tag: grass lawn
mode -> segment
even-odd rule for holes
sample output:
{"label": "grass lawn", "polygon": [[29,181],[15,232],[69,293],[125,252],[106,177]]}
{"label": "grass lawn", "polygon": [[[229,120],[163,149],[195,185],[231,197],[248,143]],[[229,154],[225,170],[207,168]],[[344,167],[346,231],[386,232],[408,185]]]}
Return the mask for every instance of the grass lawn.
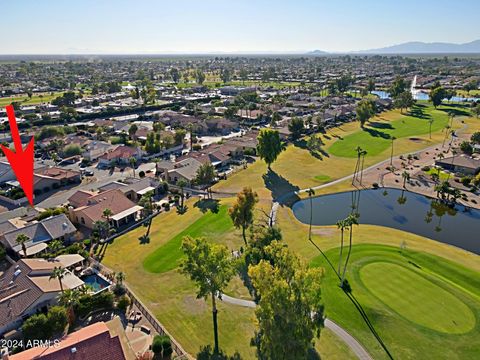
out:
{"label": "grass lawn", "polygon": [[[433,168],[429,168],[431,169],[425,173],[430,175],[434,175],[432,174],[439,175],[440,182],[441,181],[445,181],[449,178],[449,174],[444,171],[440,171],[440,173],[437,169]],[[451,178],[451,175],[450,176]]]}
{"label": "grass lawn", "polygon": [[[151,230],[150,243],[141,244],[138,238],[145,233],[145,227],[138,228],[118,238],[108,246],[103,263],[116,271],[123,271],[126,275],[126,282],[168,330],[190,354],[196,354],[201,345],[213,344],[213,334],[210,302],[196,298],[195,285],[175,268],[175,264],[181,256],[179,249],[181,238],[180,234],[196,236],[206,236],[209,240],[223,243],[232,248],[238,249],[243,243],[240,231],[234,229],[227,214],[227,209],[234,199],[222,199],[218,213],[203,212],[195,204],[196,200],[190,199],[187,203],[189,210],[182,216],[173,211],[162,214],[155,218]],[[229,354],[239,351],[243,359],[255,359],[255,351],[250,345],[250,340],[254,333],[254,310],[219,302],[219,335],[221,348]],[[355,355],[333,334],[326,329],[317,343],[320,355],[326,359],[353,359]],[[239,278],[233,278],[226,292],[230,295],[248,299],[248,293]],[[266,209],[267,203],[260,202],[258,207]],[[170,251],[176,255],[170,257]],[[145,264],[149,266],[147,270]]]}
{"label": "grass lawn", "polygon": [[370,263],[362,267],[359,273],[361,282],[378,299],[404,318],[421,326],[445,333],[460,334],[468,332],[474,328],[476,322],[475,316],[468,306],[448,291],[416,272],[402,265],[381,261]]}
{"label": "grass lawn", "polygon": [[42,98],[40,95],[34,94],[30,100],[27,95],[14,96],[10,97],[0,97],[0,107],[3,107],[9,105],[13,102],[16,101],[21,103],[21,105],[34,105],[42,103],[50,102],[57,97],[63,94],[63,92],[56,92],[52,94],[48,93],[42,94]]}
{"label": "grass lawn", "polygon": [[[398,247],[375,245],[356,245],[353,249],[347,277],[355,295],[362,305],[395,358],[402,359],[476,359],[480,350],[480,344],[477,340],[480,334],[480,273],[444,259],[426,253],[409,250],[400,251]],[[329,269],[320,255],[313,259],[312,265],[325,267],[325,283],[323,291],[327,315],[356,336],[369,350],[376,359],[386,358],[369,333],[360,317],[350,302],[338,287],[338,280]],[[338,249],[331,249],[325,253],[336,264],[338,257]]]}
{"label": "grass lawn", "polygon": [[[214,186],[214,190],[232,193],[237,193],[247,184],[257,191],[260,197],[266,199],[275,198],[287,192],[319,185],[332,181],[352,173],[355,166],[356,158],[348,156],[337,156],[329,152],[332,147],[340,147],[338,151],[345,148],[345,154],[349,154],[348,146],[345,147],[345,142],[351,136],[365,137],[359,145],[363,147],[375,147],[374,143],[378,142],[381,146],[386,141],[387,147],[379,152],[373,151],[368,153],[365,162],[365,168],[390,157],[390,140],[372,136],[367,132],[360,129],[358,122],[351,122],[335,128],[329,129],[326,134],[321,136],[328,153],[321,157],[312,156],[302,141],[289,145],[285,151],[281,153],[277,160],[272,166],[273,172],[267,174],[267,168],[264,162],[259,160],[249,165],[247,169],[238,172],[232,175],[226,180],[220,182]],[[432,127],[432,139],[429,138],[428,130],[422,135],[416,135],[414,139],[410,136],[398,137],[394,144],[394,155],[405,154],[417,151],[442,142],[444,138],[443,125],[448,119],[445,111],[455,109],[455,107],[443,106],[434,111],[432,106],[427,106],[425,113],[432,113],[439,118],[433,122],[437,127]],[[418,131],[414,128],[418,122],[422,125],[425,120],[411,118],[410,116],[400,114],[398,109],[381,114],[375,121],[387,124],[393,123],[402,128],[402,133]],[[453,123],[453,128],[472,133],[480,129],[480,120],[471,117],[465,118],[457,117]],[[402,121],[412,126],[414,130],[406,129]]]}
{"label": "grass lawn", "polygon": [[[352,252],[352,259],[368,259],[367,254],[359,251],[366,244],[375,244],[375,247],[390,249],[392,253],[398,252],[402,243],[406,244],[407,251],[422,259],[422,264],[416,261],[424,271],[435,277],[429,281],[438,287],[430,286],[429,295],[433,289],[438,294],[442,294],[446,291],[457,296],[456,291],[459,290],[462,304],[456,309],[465,310],[464,304],[473,309],[476,319],[480,319],[480,284],[480,257],[472,253],[422,237],[409,233],[389,228],[362,224],[354,229],[354,244],[359,244]],[[466,359],[472,358],[470,350],[462,350],[467,343],[480,334],[479,324],[467,334],[446,334],[437,330],[417,331],[425,327],[407,319],[414,316],[405,312],[401,314],[382,302],[380,308],[371,308],[380,301],[373,289],[363,293],[359,287],[365,287],[360,277],[356,276],[352,285],[354,294],[359,297],[361,302],[366,308],[374,324],[378,323],[380,332],[389,346],[396,344],[393,350],[394,357],[399,359],[432,358],[451,358],[439,356],[415,356],[416,343],[436,344],[438,353],[443,348],[442,341],[448,341],[446,347],[451,347],[449,354],[452,359],[459,359],[463,357],[451,355],[456,351],[464,354]],[[327,316],[344,327],[366,347],[375,359],[385,359],[383,351],[378,345],[351,304],[340,291],[327,266],[323,263],[315,246],[307,240],[308,225],[300,223],[296,220],[290,208],[280,207],[277,214],[277,222],[282,231],[284,240],[294,252],[307,261],[322,265],[326,271],[325,283],[322,289],[325,302]],[[340,232],[336,226],[313,226],[312,238],[315,244],[328,253],[336,263],[337,250],[340,240]],[[405,298],[403,291],[410,293],[416,292],[415,296],[421,297],[424,292],[423,284],[416,283],[415,287],[395,289]],[[390,277],[395,275],[384,271],[377,277],[382,285],[389,286]],[[390,252],[380,252],[374,256],[377,262],[390,262]],[[428,303],[429,307],[426,317],[438,304],[433,297]],[[468,327],[470,313],[466,311],[463,326]],[[413,301],[408,302],[413,311],[418,304]],[[459,345],[454,345],[455,337],[460,337]],[[427,351],[429,346],[424,346],[421,351]],[[349,282],[353,275],[347,272]],[[417,279],[413,273],[409,279]],[[450,302],[459,304],[456,298]],[[447,315],[440,313],[439,318]],[[448,322],[443,318],[443,325]],[[438,311],[444,310],[440,305]],[[352,260],[352,270],[353,265],[356,260]]]}
{"label": "grass lawn", "polygon": [[143,263],[144,268],[148,271],[156,273],[162,273],[177,268],[180,260],[183,254],[181,248],[182,239],[186,236],[197,237],[205,237],[211,239],[222,237],[229,233],[233,232],[233,224],[228,214],[228,206],[225,204],[219,207],[218,213],[208,212],[198,220],[176,235],[167,242],[148,255]]}
{"label": "grass lawn", "polygon": [[[233,199],[222,199],[218,214],[204,213],[195,205],[195,200],[191,199],[187,204],[190,208],[185,215],[179,215],[172,211],[157,217],[152,225],[150,243],[140,244],[138,239],[146,229],[141,227],[117,239],[108,247],[104,263],[115,270],[126,272],[127,282],[171,333],[190,353],[195,354],[201,345],[212,343],[212,333],[210,303],[195,298],[195,286],[175,269],[167,271],[160,265],[160,272],[151,272],[143,266],[153,254],[162,254],[156,260],[166,255],[165,247],[177,238],[177,234],[186,233],[196,236],[206,236],[213,241],[225,243],[232,248],[238,248],[242,243],[239,231],[230,226],[228,231],[226,225],[228,217],[226,209]],[[477,256],[456,248],[442,244],[408,233],[381,227],[362,225],[356,229],[355,244],[374,243],[393,245],[396,250],[401,242],[405,240],[408,249],[435,254],[480,271],[480,263]],[[220,303],[219,317],[220,341],[222,348],[229,353],[238,350],[246,360],[254,357],[254,350],[248,344],[254,330],[254,314],[253,310]],[[278,213],[278,224],[282,229],[285,241],[289,247],[307,261],[315,260],[318,251],[306,240],[308,226],[295,220],[290,209],[281,206]],[[327,277],[324,288],[327,315],[348,329],[374,354],[381,358],[383,354],[363,324],[357,321],[348,304],[342,309],[347,311],[347,319],[342,312],[336,313],[337,304],[329,303],[329,295],[337,286],[328,282]],[[324,358],[352,358],[352,353],[332,334],[325,333],[317,346]],[[314,227],[313,240],[325,250],[334,248],[338,245],[339,232],[335,227]],[[235,277],[226,292],[233,296],[248,298],[248,294],[239,279]],[[447,276],[447,283],[457,284],[457,280]],[[409,348],[397,350],[402,354],[408,354]],[[350,315],[354,320],[353,325],[349,323]],[[463,289],[468,286],[458,282]],[[376,297],[369,292],[369,299]],[[408,325],[403,324],[403,329],[408,329]],[[177,256],[170,261],[178,261]],[[435,269],[433,261],[431,268]]]}
{"label": "grass lawn", "polygon": [[397,112],[381,114],[365,125],[365,128],[336,141],[333,145],[328,148],[328,152],[333,155],[341,157],[357,157],[355,147],[360,146],[367,151],[369,155],[376,155],[382,153],[391,146],[391,138],[394,137],[398,139],[408,137],[429,134],[429,118],[433,119],[432,128],[432,132],[436,132],[445,128],[448,122],[448,115],[445,111],[446,107],[442,107],[436,110],[431,106],[423,104],[414,105],[408,116]]}

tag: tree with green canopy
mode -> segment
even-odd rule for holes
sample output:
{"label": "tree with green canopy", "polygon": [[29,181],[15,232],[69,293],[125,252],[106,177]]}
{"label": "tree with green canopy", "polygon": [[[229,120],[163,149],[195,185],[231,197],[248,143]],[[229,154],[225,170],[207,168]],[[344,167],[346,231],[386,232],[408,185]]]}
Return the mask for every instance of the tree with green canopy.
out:
{"label": "tree with green canopy", "polygon": [[360,122],[362,128],[363,128],[365,124],[370,118],[374,116],[375,112],[375,104],[372,100],[368,99],[364,99],[359,102],[356,108],[356,111],[357,117]]}
{"label": "tree with green canopy", "polygon": [[234,205],[229,210],[229,214],[236,228],[242,228],[242,235],[245,245],[247,245],[246,233],[246,229],[253,224],[254,216],[254,210],[255,206],[258,201],[258,197],[257,193],[253,191],[251,187],[244,187],[242,191],[237,194],[237,199]]}
{"label": "tree with green canopy", "polygon": [[253,285],[260,299],[255,310],[258,328],[252,341],[257,348],[257,354],[260,359],[282,359],[286,360],[307,359],[309,354],[314,348],[314,338],[318,338],[324,323],[324,308],[321,296],[321,286],[323,270],[319,268],[310,268],[304,264],[285,246],[274,241],[266,247],[266,252],[273,261],[261,260],[258,265],[250,266],[248,272]]}
{"label": "tree with green canopy", "polygon": [[271,170],[271,164],[276,160],[279,155],[284,149],[284,145],[283,145],[278,131],[270,129],[261,129],[259,134],[257,138],[258,142],[257,148],[257,152],[261,159],[263,159],[267,164],[269,170]]}
{"label": "tree with green canopy", "polygon": [[183,238],[182,247],[185,256],[180,265],[180,271],[191,279],[197,286],[197,298],[202,298],[206,299],[211,296],[214,337],[214,352],[219,353],[218,332],[217,313],[216,298],[221,298],[223,291],[230,281],[234,274],[234,269],[230,253],[227,247],[223,245],[209,243],[205,238],[192,238],[188,236]]}
{"label": "tree with green canopy", "polygon": [[305,128],[304,123],[302,119],[297,117],[293,117],[288,125],[288,130],[290,131],[292,140],[298,140],[301,136],[305,130]]}

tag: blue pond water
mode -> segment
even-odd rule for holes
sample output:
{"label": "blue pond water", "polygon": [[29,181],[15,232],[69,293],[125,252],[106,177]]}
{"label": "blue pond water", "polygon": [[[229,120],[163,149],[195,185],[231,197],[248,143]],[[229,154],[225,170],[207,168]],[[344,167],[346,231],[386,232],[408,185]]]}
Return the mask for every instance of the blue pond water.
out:
{"label": "blue pond water", "polygon": [[[455,96],[449,101],[458,102],[464,102],[468,101],[471,102],[476,101],[480,101],[480,98],[472,97],[465,98],[463,97]],[[419,91],[415,96],[415,100],[429,101],[429,96],[427,93]],[[390,94],[388,92],[384,91],[372,91],[371,93],[376,95],[380,98],[383,99],[390,98]],[[448,102],[447,98],[444,100]]]}
{"label": "blue pond water", "polygon": [[[312,220],[313,225],[334,225],[338,220],[343,219],[351,212],[352,198],[358,205],[358,210],[360,214],[359,223],[384,226],[406,231],[459,247],[480,255],[480,211],[473,209],[466,211],[462,205],[451,208],[437,201],[415,193],[393,189],[371,189],[360,191],[339,193],[312,198],[313,211]],[[310,199],[297,201],[292,207],[294,214],[298,220],[304,223],[310,223]]]}
{"label": "blue pond water", "polygon": [[111,284],[96,274],[90,274],[92,275],[87,275],[81,278],[84,282],[92,287],[95,293],[100,291],[110,285]]}

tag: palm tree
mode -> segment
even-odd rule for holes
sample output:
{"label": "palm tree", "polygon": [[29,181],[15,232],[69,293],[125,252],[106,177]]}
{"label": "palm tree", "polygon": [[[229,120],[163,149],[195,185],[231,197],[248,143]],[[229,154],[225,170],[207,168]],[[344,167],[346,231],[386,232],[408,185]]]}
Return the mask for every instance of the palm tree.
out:
{"label": "palm tree", "polygon": [[110,227],[107,222],[103,221],[96,221],[93,225],[92,238],[90,250],[90,256],[94,255],[93,254],[94,243],[98,243],[101,240],[105,240],[110,236],[112,232],[110,229]]}
{"label": "palm tree", "polygon": [[[74,310],[74,306],[78,304],[83,291],[88,291],[83,289],[81,293],[78,289],[71,290],[73,289],[67,289],[59,295],[59,304],[63,306],[67,309],[69,324],[73,324],[75,317]],[[83,288],[88,289],[86,286]]]}
{"label": "palm tree", "polygon": [[122,285],[124,280],[125,280],[125,274],[123,272],[119,272],[115,274],[115,278],[116,282],[118,285]]}
{"label": "palm tree", "polygon": [[445,127],[445,136],[442,144],[442,148],[444,147],[446,139],[447,139],[450,132],[449,130],[451,129],[451,126],[447,124]]}
{"label": "palm tree", "polygon": [[[145,217],[151,216],[153,213],[153,203],[152,199],[154,195],[153,191],[149,191],[143,195],[138,203],[138,204],[144,208],[143,211]],[[145,237],[146,239],[149,235],[149,234],[152,222],[153,219],[149,219],[147,231]]]}
{"label": "palm tree", "polygon": [[338,274],[340,274],[341,268],[342,256],[344,244],[344,231],[347,227],[347,224],[345,220],[338,220],[336,224],[339,229],[340,229],[341,233],[341,242],[339,258],[338,267]]}
{"label": "palm tree", "polygon": [[177,186],[180,188],[181,192],[181,205],[180,207],[183,211],[184,205],[184,188],[188,185],[186,181],[182,179],[181,179],[177,182]]}
{"label": "palm tree", "polygon": [[353,185],[357,177],[357,173],[359,172],[360,168],[360,159],[362,155],[363,151],[363,150],[360,146],[356,146],[358,147],[354,150],[357,152],[357,161],[355,167],[353,176],[352,181],[352,185]]}
{"label": "palm tree", "polygon": [[103,217],[105,217],[107,221],[107,223],[110,227],[110,218],[113,214],[113,213],[110,208],[105,208],[103,211]]}
{"label": "palm tree", "polygon": [[54,240],[52,240],[48,245],[49,250],[52,255],[57,253],[63,246],[63,244],[60,240],[56,239]]}
{"label": "palm tree", "polygon": [[390,165],[393,166],[393,158],[394,146],[394,142],[396,139],[395,135],[394,137],[393,135],[391,138],[391,150]]}
{"label": "palm tree", "polygon": [[429,137],[431,140],[432,136],[432,125],[434,121],[433,117],[432,119],[431,117],[429,120],[428,118],[429,128]]}
{"label": "palm tree", "polygon": [[403,188],[406,188],[406,181],[410,180],[410,175],[407,171],[403,171],[402,175],[403,181]]}
{"label": "palm tree", "polygon": [[25,243],[29,241],[30,241],[30,239],[27,235],[23,234],[19,234],[16,238],[16,243],[21,245],[22,249],[23,252],[25,257],[27,257],[27,251]]}
{"label": "palm tree", "polygon": [[50,279],[58,279],[60,287],[62,293],[64,292],[62,280],[65,276],[67,272],[66,271],[63,267],[59,266],[60,267],[54,267],[54,268],[49,278]]}
{"label": "palm tree", "polygon": [[132,168],[133,172],[133,176],[135,179],[135,167],[137,160],[136,158],[132,156],[132,157],[129,158],[129,162]]}
{"label": "palm tree", "polygon": [[311,240],[312,225],[313,217],[313,206],[312,197],[315,193],[313,189],[311,188],[309,188],[307,192],[308,196],[309,194],[310,204],[310,214],[309,231],[309,240]]}
{"label": "palm tree", "polygon": [[351,213],[345,220],[346,224],[349,228],[350,233],[349,236],[349,248],[345,262],[341,280],[341,287],[343,288],[345,277],[347,267],[351,253],[352,246],[353,230],[353,225],[358,225],[358,220],[359,214],[357,213]]}
{"label": "palm tree", "polygon": [[451,174],[451,171],[453,171],[454,167],[455,158],[457,154],[457,150],[453,149],[452,150],[452,157],[451,166],[452,170],[448,172],[447,181],[448,182],[450,178]]}

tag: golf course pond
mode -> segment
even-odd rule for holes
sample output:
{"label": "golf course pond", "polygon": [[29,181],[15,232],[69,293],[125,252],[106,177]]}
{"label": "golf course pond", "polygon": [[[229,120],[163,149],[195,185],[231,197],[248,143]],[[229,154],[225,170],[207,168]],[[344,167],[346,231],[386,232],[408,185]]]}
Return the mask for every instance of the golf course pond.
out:
{"label": "golf course pond", "polygon": [[367,224],[383,226],[402,230],[465,249],[476,254],[480,254],[480,210],[473,209],[458,205],[454,207],[448,206],[436,199],[429,198],[419,194],[403,190],[388,188],[369,189],[325,195],[297,201],[292,208],[295,217],[300,221],[307,224],[312,220],[312,224],[321,226],[334,225],[340,220],[345,218],[352,212],[352,208],[359,213],[359,224]]}

